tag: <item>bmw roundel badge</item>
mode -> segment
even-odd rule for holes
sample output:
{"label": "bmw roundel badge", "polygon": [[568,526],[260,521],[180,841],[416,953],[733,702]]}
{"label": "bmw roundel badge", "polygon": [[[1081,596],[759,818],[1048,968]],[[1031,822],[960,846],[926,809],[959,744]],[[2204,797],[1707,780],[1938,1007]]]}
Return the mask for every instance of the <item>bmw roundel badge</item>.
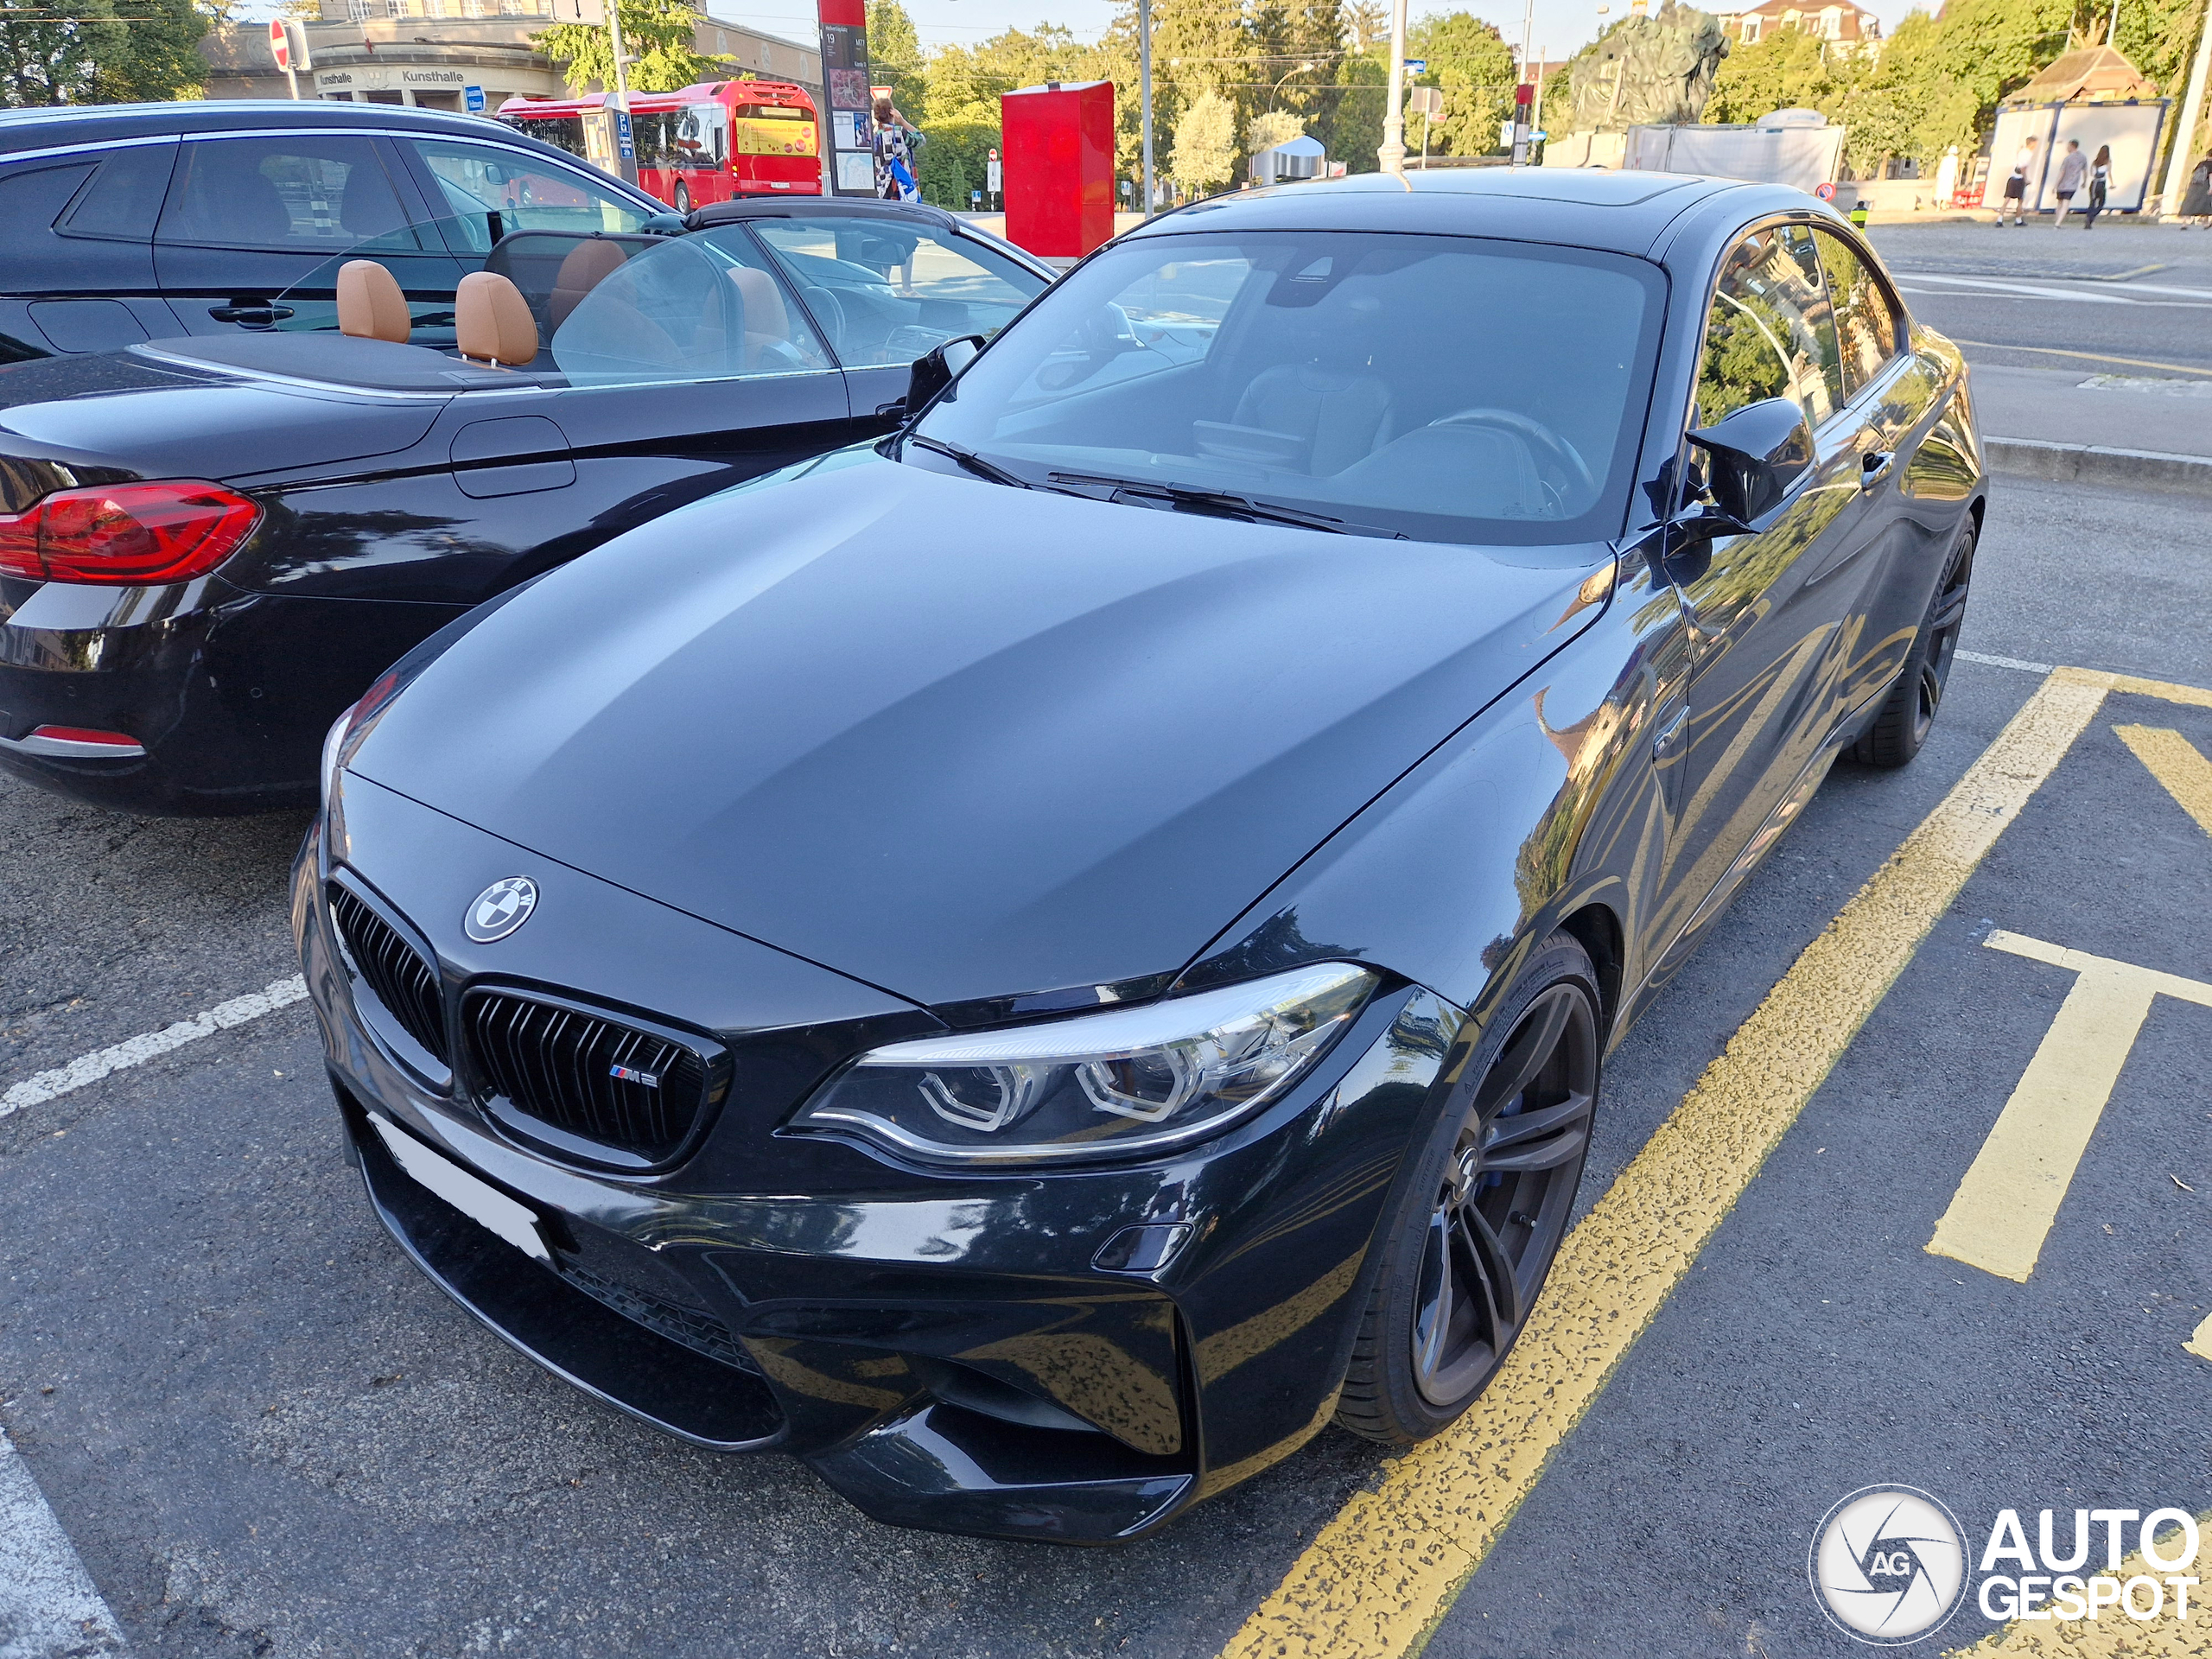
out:
{"label": "bmw roundel badge", "polygon": [[465,930],[469,939],[480,943],[493,943],[514,932],[531,917],[538,899],[537,889],[531,879],[518,876],[503,879],[484,890],[472,903],[465,918]]}

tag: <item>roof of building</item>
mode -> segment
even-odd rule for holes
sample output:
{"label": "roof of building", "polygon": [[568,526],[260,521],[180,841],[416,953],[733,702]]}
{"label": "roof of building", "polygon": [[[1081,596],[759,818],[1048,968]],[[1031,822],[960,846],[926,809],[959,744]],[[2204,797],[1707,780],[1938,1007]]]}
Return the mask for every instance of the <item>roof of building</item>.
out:
{"label": "roof of building", "polygon": [[2107,43],[2067,52],[2003,101],[2007,105],[2028,105],[2070,101],[2107,102],[2158,97],[2157,85],[2144,77],[2124,54]]}

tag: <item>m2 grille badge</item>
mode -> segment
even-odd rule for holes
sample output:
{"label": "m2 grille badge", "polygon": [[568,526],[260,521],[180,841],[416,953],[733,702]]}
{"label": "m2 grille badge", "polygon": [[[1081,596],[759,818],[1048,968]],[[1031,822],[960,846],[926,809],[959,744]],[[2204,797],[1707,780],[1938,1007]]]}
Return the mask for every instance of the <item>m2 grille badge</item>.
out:
{"label": "m2 grille badge", "polygon": [[531,879],[518,876],[504,879],[486,888],[471,904],[465,918],[465,931],[471,941],[490,944],[506,937],[520,927],[532,914],[538,898],[537,889]]}
{"label": "m2 grille badge", "polygon": [[644,1087],[658,1090],[661,1084],[658,1075],[615,1063],[609,1067],[609,1075],[615,1079],[638,1084]]}

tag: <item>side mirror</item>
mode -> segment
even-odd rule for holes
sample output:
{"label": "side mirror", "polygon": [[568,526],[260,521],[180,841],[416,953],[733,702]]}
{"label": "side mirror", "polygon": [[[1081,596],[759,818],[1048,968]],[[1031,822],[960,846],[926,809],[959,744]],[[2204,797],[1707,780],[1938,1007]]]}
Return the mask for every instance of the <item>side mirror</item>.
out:
{"label": "side mirror", "polygon": [[1707,454],[1710,473],[1709,489],[1720,512],[1741,528],[1750,526],[1781,503],[1814,461],[1813,435],[1802,407],[1794,398],[1774,397],[1741,408],[1712,426],[1691,431],[1688,440]]}
{"label": "side mirror", "polygon": [[985,343],[982,336],[971,334],[947,340],[912,364],[909,384],[904,407],[910,418],[950,384],[978,354]]}

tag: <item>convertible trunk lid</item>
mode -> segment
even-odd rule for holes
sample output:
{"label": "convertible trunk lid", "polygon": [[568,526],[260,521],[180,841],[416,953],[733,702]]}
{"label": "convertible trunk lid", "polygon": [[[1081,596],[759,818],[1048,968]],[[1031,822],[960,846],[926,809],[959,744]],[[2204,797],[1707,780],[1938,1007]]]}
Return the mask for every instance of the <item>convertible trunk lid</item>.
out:
{"label": "convertible trunk lid", "polygon": [[1437,743],[1574,635],[1597,610],[1577,593],[1609,557],[1603,547],[1495,551],[1259,525],[1028,492],[848,454],[793,480],[715,497],[624,536],[504,603],[399,696],[355,754],[354,771],[531,850],[929,1005],[1135,978],[1179,969],[1255,897]]}

